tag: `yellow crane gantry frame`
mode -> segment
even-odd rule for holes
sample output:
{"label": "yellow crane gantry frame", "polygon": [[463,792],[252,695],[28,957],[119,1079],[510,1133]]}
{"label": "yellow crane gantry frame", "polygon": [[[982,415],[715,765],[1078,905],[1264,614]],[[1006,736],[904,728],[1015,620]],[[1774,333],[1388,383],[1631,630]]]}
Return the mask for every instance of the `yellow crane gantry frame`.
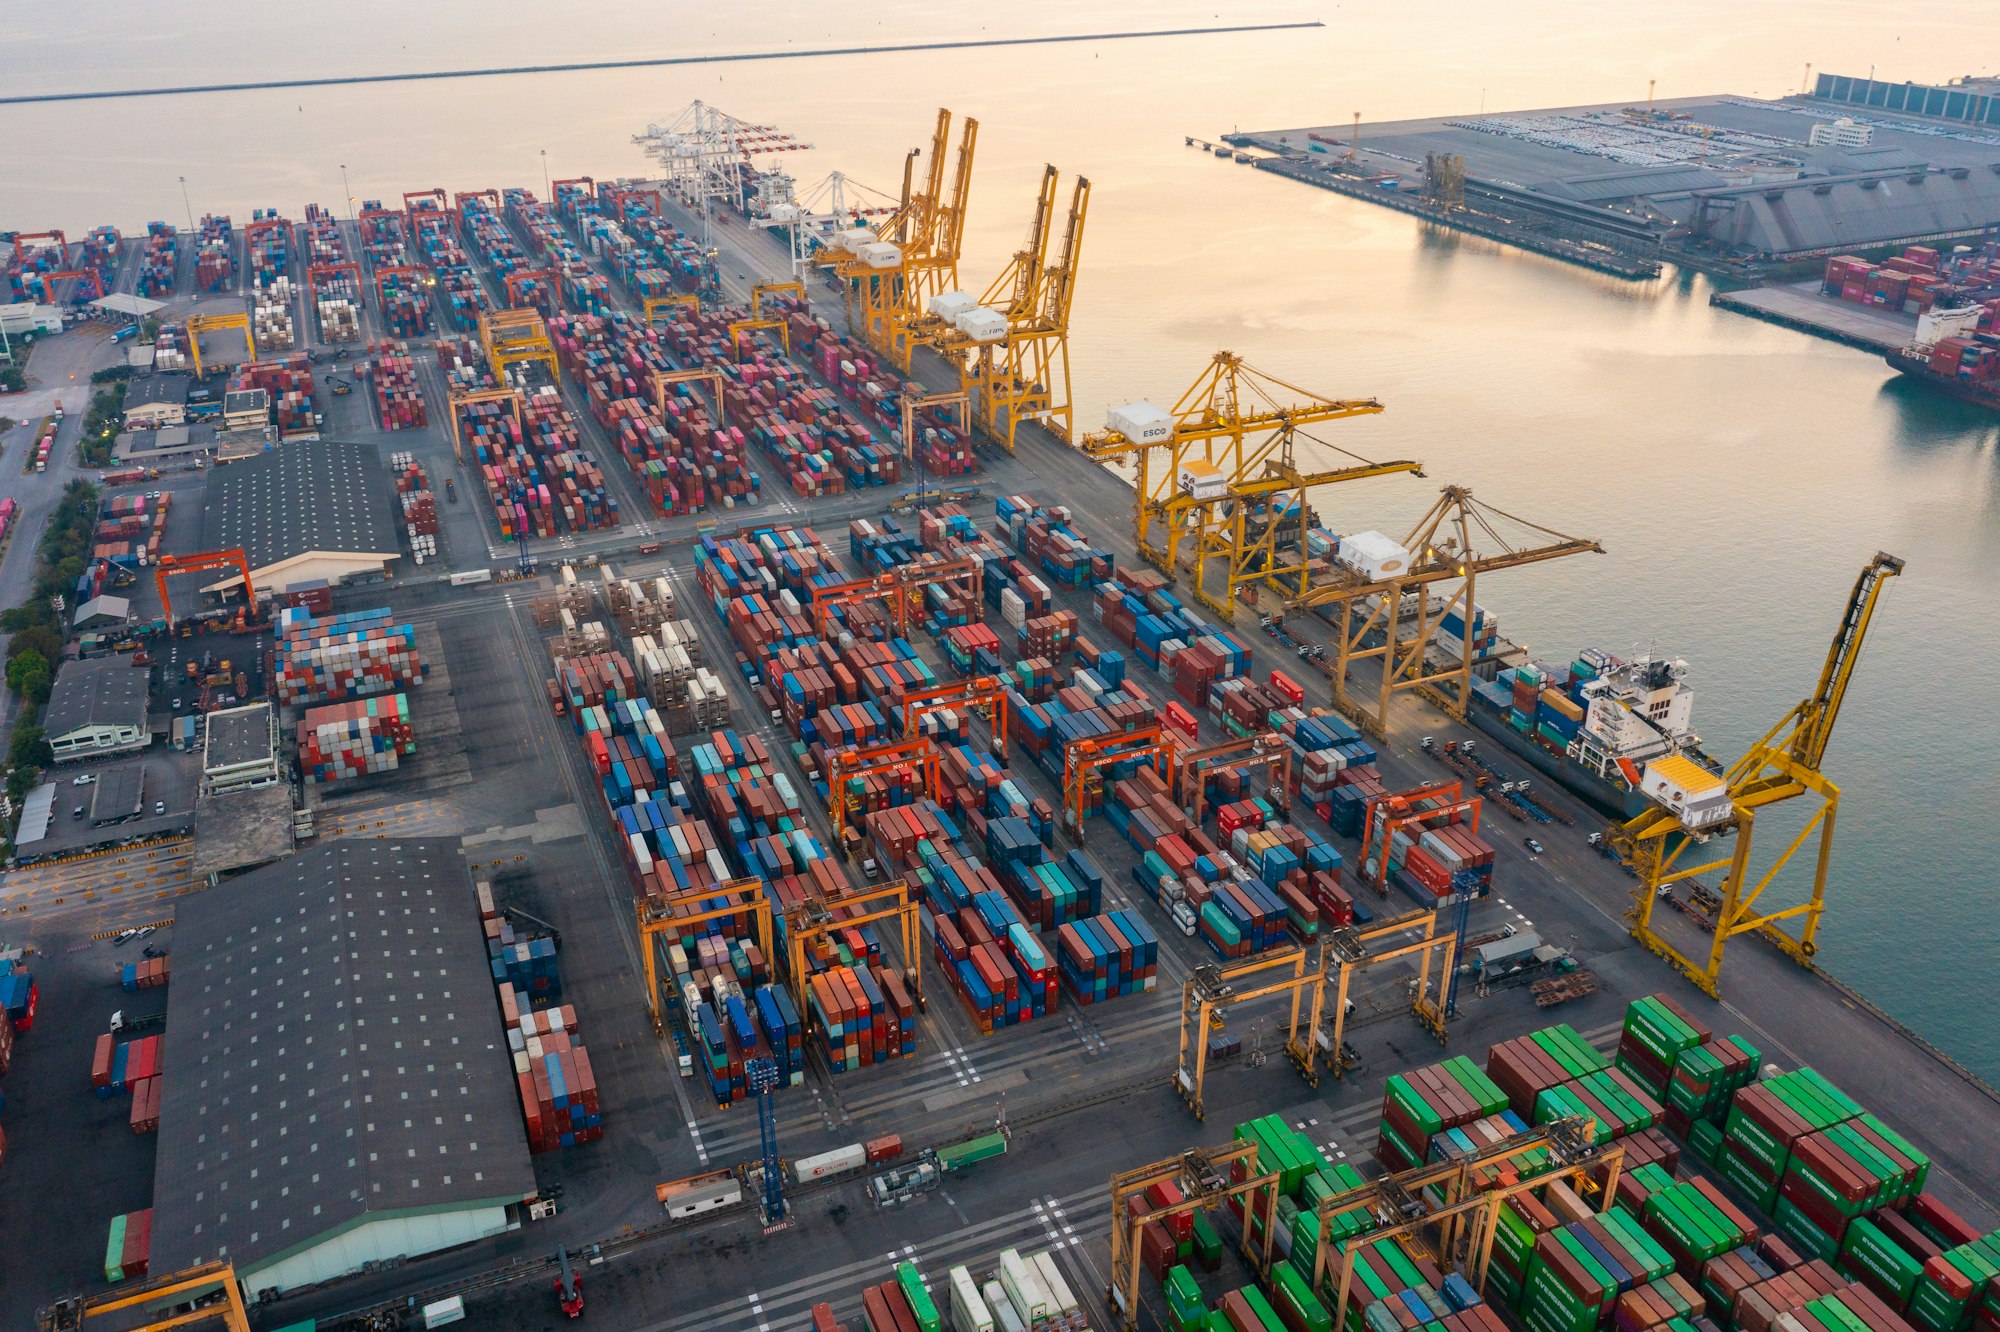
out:
{"label": "yellow crane gantry frame", "polygon": [[[1393,693],[1413,689],[1458,720],[1465,720],[1472,682],[1472,634],[1462,636],[1460,654],[1448,667],[1432,671],[1427,660],[1432,639],[1446,615],[1456,610],[1468,624],[1473,616],[1478,575],[1583,553],[1604,553],[1598,541],[1565,535],[1476,501],[1469,489],[1449,485],[1401,544],[1409,554],[1408,567],[1375,580],[1336,564],[1333,577],[1286,602],[1285,613],[1333,604],[1333,659],[1328,665],[1336,707],[1371,735],[1387,736]],[[1346,674],[1353,661],[1381,658],[1382,671],[1373,712],[1347,692]],[[1414,592],[1418,602],[1414,635],[1403,637],[1403,599]],[[1528,530],[1527,542],[1507,540],[1494,523],[1501,518]],[[1440,583],[1458,584],[1434,615],[1429,588]],[[1374,597],[1376,604],[1356,617],[1356,604]],[[1379,634],[1383,642],[1372,647],[1363,645],[1370,634]],[[1438,686],[1455,682],[1456,692]]]}
{"label": "yellow crane gantry frame", "polygon": [[[1758,931],[1800,965],[1812,966],[1841,791],[1820,769],[1883,587],[1905,569],[1903,559],[1878,552],[1857,577],[1813,694],[1794,707],[1724,775],[1732,810],[1727,820],[1690,833],[1666,807],[1654,808],[1611,830],[1608,841],[1640,878],[1629,918],[1634,937],[1682,971],[1699,989],[1716,998],[1726,942],[1739,935]],[[1671,886],[1718,869],[1724,870],[1710,948],[1704,963],[1682,954],[1652,926],[1654,913]],[[1750,860],[1756,816],[1762,809],[1809,794],[1819,796],[1820,804],[1770,867],[1752,881]],[[1807,901],[1787,907],[1761,911],[1757,903],[1778,874],[1811,839],[1817,842],[1811,891]],[[1693,865],[1678,864],[1690,848],[1731,832],[1736,837],[1732,854]],[[1795,938],[1780,923],[1802,917],[1801,933]]]}
{"label": "yellow crane gantry frame", "polygon": [[754,283],[750,289],[751,311],[753,318],[762,317],[762,305],[766,297],[774,297],[788,294],[796,297],[802,305],[809,305],[809,296],[803,283],[795,280],[770,280]]}
{"label": "yellow crane gantry frame", "polygon": [[511,365],[533,362],[546,363],[552,382],[560,382],[559,363],[545,323],[540,312],[532,308],[481,311],[479,318],[480,340],[496,382],[502,384],[507,382],[506,369]]}
{"label": "yellow crane gantry frame", "polygon": [[[1382,412],[1377,399],[1340,400],[1313,393],[1257,371],[1234,353],[1222,350],[1168,413],[1174,422],[1156,438],[1131,440],[1114,427],[1085,435],[1080,446],[1085,455],[1103,461],[1132,458],[1137,471],[1135,538],[1142,559],[1174,578],[1185,557],[1192,571],[1194,598],[1232,620],[1240,587],[1261,581],[1284,595],[1304,595],[1309,591],[1306,553],[1307,493],[1312,487],[1405,472],[1423,476],[1422,464],[1412,461],[1373,462],[1356,456],[1352,466],[1301,473],[1293,457],[1294,435],[1305,426]],[[1220,593],[1210,591],[1206,567],[1214,559],[1226,563],[1226,577]],[[1274,516],[1288,496],[1293,507],[1287,521]],[[1279,551],[1296,546],[1296,556],[1281,559]]]}
{"label": "yellow crane gantry frame", "polygon": [[241,329],[245,339],[247,352],[246,362],[254,362],[258,356],[250,316],[240,312],[232,313],[199,315],[191,316],[186,322],[189,344],[189,353],[195,378],[200,379],[204,373],[201,350],[203,333],[228,329]]}
{"label": "yellow crane gantry frame", "polygon": [[[1216,1146],[1192,1149],[1174,1158],[1118,1174],[1111,1179],[1111,1281],[1105,1295],[1129,1332],[1136,1332],[1140,1273],[1142,1269],[1142,1233],[1148,1224],[1207,1209],[1219,1203],[1242,1199],[1248,1216],[1262,1213],[1262,1243],[1252,1246],[1249,1224],[1242,1227],[1241,1253],[1257,1270],[1269,1270],[1275,1241],[1277,1200],[1282,1176],[1259,1161],[1256,1143],[1240,1139]],[[1129,1200],[1161,1184],[1172,1184],[1182,1195],[1182,1201],[1167,1207],[1149,1207],[1143,1214],[1132,1214]],[[1229,1178],[1240,1164],[1246,1177],[1239,1182]]]}
{"label": "yellow crane gantry frame", "polygon": [[699,312],[700,302],[696,293],[670,293],[662,296],[648,296],[642,298],[642,321],[648,327],[653,327],[661,311],[670,311],[682,306]]}
{"label": "yellow crane gantry frame", "polygon": [[755,943],[767,958],[771,956],[773,936],[772,908],[760,878],[746,877],[662,898],[638,898],[635,903],[636,922],[644,961],[648,1008],[656,1036],[666,1033],[658,988],[658,936],[675,936],[695,930],[709,922],[748,913],[751,917]]}
{"label": "yellow crane gantry frame", "polygon": [[463,424],[459,409],[463,406],[485,402],[501,402],[507,404],[518,433],[525,435],[522,395],[515,389],[492,389],[488,390],[454,390],[448,395],[455,457],[461,462],[465,461]]}
{"label": "yellow crane gantry frame", "polygon": [[811,897],[784,910],[787,941],[787,979],[800,1014],[810,1020],[809,971],[806,964],[807,946],[844,929],[858,929],[871,924],[895,921],[899,926],[905,977],[914,1004],[921,1012],[926,1006],[922,986],[922,966],[919,954],[921,905],[905,880],[897,879],[829,898]]}
{"label": "yellow crane gantry frame", "polygon": [[[1455,961],[1456,933],[1446,928],[1441,934],[1438,911],[1415,912],[1362,927],[1348,927],[1326,933],[1317,955],[1303,945],[1292,945],[1239,961],[1197,966],[1183,981],[1178,1059],[1173,1086],[1198,1119],[1205,1119],[1205,1083],[1209,1034],[1226,1026],[1227,1011],[1235,1005],[1284,994],[1291,1000],[1284,1052],[1309,1086],[1318,1087],[1321,1074],[1320,1030],[1326,1014],[1329,974],[1337,973],[1332,1033],[1324,1062],[1337,1078],[1345,1073],[1344,1032],[1347,1002],[1353,972],[1366,966],[1412,956],[1421,957],[1419,984],[1412,996],[1412,1010],[1427,1031],[1442,1042],[1448,1032],[1440,998]],[[1421,929],[1419,939],[1370,952],[1368,945]],[[1444,954],[1434,997],[1431,983],[1432,953]],[[1291,974],[1269,979],[1268,973],[1289,968]]]}
{"label": "yellow crane gantry frame", "polygon": [[44,1332],[87,1332],[89,1320],[134,1310],[142,1305],[167,1306],[196,1302],[217,1294],[223,1298],[185,1313],[169,1314],[137,1324],[118,1320],[130,1332],[165,1332],[169,1329],[193,1327],[213,1319],[221,1319],[228,1332],[250,1332],[250,1324],[232,1264],[215,1261],[103,1293],[66,1299],[39,1311],[37,1321]]}
{"label": "yellow crane gantry frame", "polygon": [[[1358,1211],[1389,1223],[1363,1232],[1367,1241],[1393,1240],[1417,1247],[1445,1270],[1457,1271],[1483,1296],[1502,1203],[1558,1180],[1568,1180],[1580,1195],[1595,1193],[1605,1211],[1615,1196],[1624,1162],[1623,1143],[1598,1143],[1596,1121],[1590,1116],[1573,1116],[1546,1123],[1454,1159],[1426,1164],[1322,1200],[1317,1208],[1318,1230],[1309,1287],[1333,1313],[1335,1327],[1345,1327],[1360,1244],[1329,1241],[1333,1218]],[[1503,1179],[1510,1166],[1519,1174],[1511,1183]],[[1602,1171],[1601,1187],[1592,1178]]]}
{"label": "yellow crane gantry frame", "polygon": [[653,372],[650,380],[653,391],[653,403],[657,415],[663,423],[666,419],[666,403],[671,386],[684,383],[706,385],[709,389],[717,426],[726,425],[726,411],[723,397],[724,377],[718,368],[703,368]]}
{"label": "yellow crane gantry frame", "polygon": [[894,257],[866,258],[857,248],[834,243],[819,252],[818,264],[830,268],[846,287],[849,323],[857,326],[864,340],[902,370],[910,369],[912,344],[907,326],[936,294],[955,287],[979,122],[970,116],[964,119],[950,193],[945,193],[945,161],[953,112],[941,107],[937,115],[923,187],[917,189],[913,169],[921,150],[912,150],[905,160],[903,190],[898,208],[873,229],[873,244],[894,247]]}
{"label": "yellow crane gantry frame", "polygon": [[[1562,1179],[1606,1206],[1615,1195],[1623,1168],[1624,1148],[1621,1142],[1600,1143],[1590,1116],[1554,1120],[1451,1160],[1426,1164],[1324,1199],[1317,1205],[1318,1236],[1310,1272],[1311,1289],[1333,1312],[1333,1327],[1344,1328],[1350,1305],[1354,1266],[1362,1244],[1331,1240],[1334,1218],[1361,1211],[1369,1220],[1358,1239],[1396,1241],[1426,1254],[1442,1269],[1459,1272],[1482,1294],[1497,1233],[1500,1205],[1512,1198]],[[1206,1210],[1239,1197],[1262,1213],[1263,1244],[1252,1246],[1250,1224],[1243,1225],[1242,1253],[1257,1271],[1268,1272],[1272,1263],[1276,1175],[1262,1172],[1254,1142],[1238,1139],[1116,1175],[1111,1180],[1111,1264],[1106,1297],[1126,1332],[1138,1329],[1142,1232],[1152,1222]],[[1177,1187],[1183,1201],[1134,1214],[1129,1200],[1162,1183]],[[1246,1179],[1230,1180],[1240,1164]]]}

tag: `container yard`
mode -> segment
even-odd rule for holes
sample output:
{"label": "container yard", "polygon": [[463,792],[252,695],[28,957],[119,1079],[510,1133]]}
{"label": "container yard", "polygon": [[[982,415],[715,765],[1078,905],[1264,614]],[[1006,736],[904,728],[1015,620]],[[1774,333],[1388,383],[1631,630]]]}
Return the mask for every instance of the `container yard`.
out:
{"label": "container yard", "polygon": [[[705,256],[684,200],[658,183],[567,181],[364,202],[353,223],[311,204],[179,237],[174,292],[244,289],[258,358],[226,382],[269,394],[275,435],[369,439],[382,448],[408,560],[389,585],[337,589],[273,615],[268,675],[288,753],[326,846],[389,846],[413,829],[461,836],[503,1040],[505,1075],[539,1192],[511,1202],[532,1253],[655,1252],[672,1285],[601,1262],[580,1268],[592,1298],[687,1326],[1017,1329],[1141,1326],[1485,1332],[1973,1332],[1983,1326],[1999,1185],[1979,1145],[2000,1114],[1988,1092],[1828,982],[1751,940],[1730,949],[1729,1010],[1685,986],[1625,933],[1633,882],[1585,836],[1604,825],[1585,794],[1520,781],[1519,767],[1566,756],[1626,663],[1512,661],[1479,678],[1463,726],[1400,695],[1390,733],[1332,705],[1324,617],[1229,616],[1139,552],[1127,482],[1024,418],[1015,452],[926,395],[954,386],[927,352],[904,369],[843,316],[839,295],[782,281],[783,247],[753,233]],[[412,1272],[282,1296],[285,1322],[426,1292],[506,1324],[545,1312],[547,1272],[487,1283],[499,1255],[483,1239]],[[140,1146],[173,1133],[173,1091],[147,1036],[101,1036],[104,1012],[73,1058]],[[168,496],[116,496],[99,522],[103,583],[156,561]],[[1299,558],[1330,579],[1396,555],[1314,523]],[[101,1276],[130,1290],[155,1244],[138,1212],[116,1216]],[[1479,1225],[1391,1234],[1378,1198],[1433,1211],[1463,1202]],[[1501,655],[1485,605],[1445,627]],[[757,1265],[685,1260],[692,1244],[728,1239]],[[171,989],[163,959],[133,959],[131,991]],[[496,340],[492,315],[513,312],[521,344]],[[142,262],[149,237],[109,245]]]}

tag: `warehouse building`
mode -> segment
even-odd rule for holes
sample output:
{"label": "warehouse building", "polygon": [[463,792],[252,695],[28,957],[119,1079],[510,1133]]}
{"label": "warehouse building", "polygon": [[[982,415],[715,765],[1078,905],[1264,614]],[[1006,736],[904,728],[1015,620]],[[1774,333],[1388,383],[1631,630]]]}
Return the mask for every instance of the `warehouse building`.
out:
{"label": "warehouse building", "polygon": [[2000,79],[1970,77],[1942,87],[1821,73],[1817,76],[1812,96],[1815,100],[1872,109],[1946,123],[1968,129],[1981,126],[2000,127]]}
{"label": "warehouse building", "polygon": [[151,740],[146,724],[149,670],[134,668],[130,656],[112,656],[71,662],[62,667],[54,682],[44,720],[45,735],[57,763],[144,749]]}
{"label": "warehouse building", "polygon": [[211,1261],[231,1262],[250,1296],[325,1281],[383,1261],[421,1256],[504,1232],[515,1224],[510,1209],[537,1191],[518,1096],[474,903],[472,883],[455,838],[352,839],[321,846],[182,899],[176,910],[175,984],[170,988],[164,1082],[154,1194],[153,1270],[172,1271]]}
{"label": "warehouse building", "polygon": [[213,712],[206,716],[202,784],[204,792],[221,792],[275,783],[279,778],[274,710],[267,701]]}
{"label": "warehouse building", "polygon": [[[205,490],[199,550],[244,549],[251,568],[253,582],[261,596],[319,580],[334,584],[385,575],[400,553],[392,490],[376,448],[350,442],[318,441],[283,445],[210,473]],[[215,593],[241,582],[229,577],[203,589]]]}
{"label": "warehouse building", "polygon": [[[1689,197],[1687,220],[1695,234],[1722,248],[1778,258],[1812,257],[1886,245],[1931,244],[1954,238],[1974,239],[2000,227],[2000,162],[1984,167],[1932,168],[1900,165],[1845,174],[1695,191]],[[1674,203],[1661,201],[1661,207],[1676,212]]]}
{"label": "warehouse building", "polygon": [[128,428],[148,428],[184,424],[187,398],[192,382],[188,376],[177,374],[163,374],[133,378],[127,385],[123,420]]}

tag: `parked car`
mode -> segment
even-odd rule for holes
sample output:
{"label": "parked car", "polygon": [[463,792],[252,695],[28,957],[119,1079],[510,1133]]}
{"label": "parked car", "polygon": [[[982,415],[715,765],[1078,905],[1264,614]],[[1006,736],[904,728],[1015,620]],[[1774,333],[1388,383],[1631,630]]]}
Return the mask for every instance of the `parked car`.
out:
{"label": "parked car", "polygon": [[1531,853],[1538,855],[1543,854],[1545,849],[1543,845],[1537,839],[1532,836],[1525,836],[1524,843]]}
{"label": "parked car", "polygon": [[73,779],[72,785],[77,787],[86,786],[92,784],[97,780],[94,774],[82,774]]}
{"label": "parked car", "polygon": [[164,801],[155,801],[154,812],[156,816],[163,816],[166,812],[166,806]]}

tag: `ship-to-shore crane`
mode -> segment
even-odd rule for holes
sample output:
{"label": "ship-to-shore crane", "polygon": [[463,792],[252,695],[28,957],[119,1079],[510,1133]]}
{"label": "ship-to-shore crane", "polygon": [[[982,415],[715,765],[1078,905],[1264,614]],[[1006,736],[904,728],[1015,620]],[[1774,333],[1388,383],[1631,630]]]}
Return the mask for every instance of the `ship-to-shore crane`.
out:
{"label": "ship-to-shore crane", "polygon": [[[1472,687],[1472,634],[1462,634],[1460,653],[1448,665],[1434,666],[1428,658],[1432,640],[1446,615],[1456,610],[1467,624],[1472,621],[1477,577],[1483,574],[1602,549],[1595,540],[1567,536],[1475,500],[1470,489],[1448,485],[1402,543],[1408,564],[1375,578],[1337,562],[1328,578],[1286,603],[1286,614],[1332,605],[1333,657],[1327,665],[1336,707],[1372,735],[1388,735],[1391,700],[1396,691],[1413,689],[1459,720],[1464,720]],[[1379,658],[1382,669],[1373,711],[1347,691],[1346,674],[1353,661]],[[1404,599],[1414,593],[1416,604],[1414,633],[1405,633]],[[1438,608],[1432,607],[1432,588],[1455,583]]]}
{"label": "ship-to-shore crane", "polygon": [[949,194],[944,185],[952,112],[941,107],[937,115],[925,177],[919,189],[914,167],[921,150],[912,150],[905,162],[903,187],[897,208],[872,228],[858,227],[832,233],[814,261],[831,270],[846,288],[849,320],[868,344],[906,372],[910,368],[912,347],[908,325],[938,293],[955,289],[979,122],[969,116],[964,120]]}
{"label": "ship-to-shore crane", "polygon": [[[1232,617],[1240,589],[1261,581],[1283,595],[1298,597],[1308,593],[1306,547],[1307,491],[1317,486],[1403,472],[1424,475],[1416,461],[1375,462],[1355,457],[1352,465],[1315,472],[1300,472],[1293,455],[1294,436],[1305,426],[1382,412],[1375,399],[1339,400],[1305,390],[1251,368],[1241,356],[1222,350],[1167,413],[1140,402],[1112,411],[1113,425],[1083,437],[1081,451],[1101,461],[1131,459],[1137,470],[1136,540],[1142,559],[1174,578],[1184,563],[1192,570],[1194,598],[1226,617]],[[1209,564],[1220,563],[1225,571],[1219,590],[1210,587]]]}
{"label": "ship-to-shore crane", "polygon": [[[1903,559],[1879,552],[1857,577],[1813,694],[1795,706],[1724,774],[1730,809],[1728,817],[1690,832],[1679,815],[1662,805],[1611,829],[1608,841],[1640,878],[1629,919],[1634,937],[1677,967],[1705,993],[1717,997],[1726,943],[1739,935],[1758,931],[1799,964],[1812,966],[1841,791],[1820,769],[1883,587],[1906,567]],[[1721,884],[1714,892],[1713,932],[1706,960],[1685,955],[1654,927],[1654,915],[1678,883],[1694,885],[1699,875],[1724,870]],[[1750,865],[1755,821],[1762,810],[1810,794],[1821,802],[1781,853],[1759,875]],[[1804,902],[1772,909],[1760,909],[1759,901],[1778,874],[1810,840],[1817,844],[1810,894]],[[1730,854],[1711,859],[1695,849],[1730,833],[1736,838]],[[1795,937],[1780,923],[1795,918],[1802,922]]]}

